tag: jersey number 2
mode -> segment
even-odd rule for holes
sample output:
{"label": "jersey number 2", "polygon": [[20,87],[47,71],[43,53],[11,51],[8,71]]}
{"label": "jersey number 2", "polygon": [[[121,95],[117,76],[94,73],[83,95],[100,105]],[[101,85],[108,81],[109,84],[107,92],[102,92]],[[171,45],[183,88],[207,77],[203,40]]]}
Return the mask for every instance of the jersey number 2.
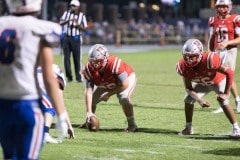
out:
{"label": "jersey number 2", "polygon": [[14,54],[15,48],[14,41],[16,37],[16,31],[14,30],[5,30],[1,33],[0,38],[0,63],[3,64],[11,64],[14,60]]}

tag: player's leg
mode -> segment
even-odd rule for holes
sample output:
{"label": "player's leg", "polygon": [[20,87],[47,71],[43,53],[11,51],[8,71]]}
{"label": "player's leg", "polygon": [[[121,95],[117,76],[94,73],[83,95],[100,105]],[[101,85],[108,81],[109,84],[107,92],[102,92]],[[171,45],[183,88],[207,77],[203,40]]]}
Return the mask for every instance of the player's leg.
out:
{"label": "player's leg", "polygon": [[[233,48],[229,50],[228,49],[226,57],[225,62],[224,64],[229,67],[234,71],[235,71],[236,62],[237,56],[237,48]],[[231,87],[231,94],[233,95],[235,102],[237,110],[237,113],[240,113],[240,100],[238,92],[237,86],[234,80]],[[219,113],[223,112],[223,110],[221,106],[216,110],[212,112],[215,113]]]}
{"label": "player's leg", "polygon": [[16,122],[15,135],[16,151],[17,159],[38,159],[43,143],[44,121],[43,112],[41,109],[41,105],[42,105],[40,100],[26,100],[16,104],[17,111],[16,109],[18,120],[18,122]]}
{"label": "player's leg", "polygon": [[72,53],[73,57],[74,67],[76,79],[76,81],[80,83],[84,81],[82,81],[81,72],[80,74],[81,70],[81,66],[80,59],[81,61],[80,45],[81,41],[80,43],[80,39],[72,39],[71,42]]}
{"label": "player's leg", "polygon": [[53,144],[61,143],[61,141],[54,138],[50,135],[49,131],[53,121],[53,118],[56,114],[55,110],[52,105],[50,98],[46,93],[43,93],[42,96],[42,102],[44,109],[44,121],[45,119],[44,128],[44,143],[55,143]]}
{"label": "player's leg", "polygon": [[0,142],[2,149],[3,155],[3,159],[13,159],[17,157],[14,157],[15,152],[15,142],[13,137],[15,136],[15,132],[12,131],[15,129],[15,122],[19,120],[16,119],[16,113],[13,107],[12,103],[8,102],[10,101],[0,100]]}
{"label": "player's leg", "polygon": [[185,111],[185,115],[186,125],[184,129],[178,134],[182,135],[189,135],[193,134],[192,120],[194,108],[194,104],[193,104],[186,102],[185,103],[184,109]]}
{"label": "player's leg", "polygon": [[[180,132],[179,131],[179,135],[189,135],[193,134],[193,129],[192,124],[194,108],[194,103],[197,101],[190,96],[191,95],[186,94],[185,98],[184,99],[184,105],[185,103],[184,107],[185,115],[186,124],[184,129]],[[210,91],[208,87],[204,86],[194,83],[193,84],[193,88],[197,93],[199,97],[203,97],[205,95]]]}
{"label": "player's leg", "polygon": [[69,82],[73,81],[72,80],[71,64],[70,58],[71,56],[70,43],[70,39],[72,38],[68,37],[64,37],[63,44],[63,57],[64,67],[68,83]]}
{"label": "player's leg", "polygon": [[[232,125],[233,131],[231,136],[234,137],[240,137],[240,130],[238,125],[237,120],[232,107],[229,101],[229,99],[227,99],[223,101],[218,101],[219,105],[222,107],[223,111],[225,114],[225,115],[229,121]],[[225,79],[221,81],[217,87],[216,85],[215,92],[218,93],[223,93],[225,89],[226,81],[226,79]]]}
{"label": "player's leg", "polygon": [[[232,69],[234,71],[235,71],[237,56],[237,48],[233,48],[229,50],[228,51],[227,59],[226,61],[226,65]],[[238,114],[240,111],[240,100],[238,92],[237,86],[235,81],[234,80],[231,88],[231,92],[234,98]]]}
{"label": "player's leg", "polygon": [[137,131],[137,126],[135,122],[133,106],[131,102],[130,98],[136,86],[136,83],[137,81],[135,73],[133,73],[128,77],[129,79],[129,85],[127,89],[122,92],[118,94],[117,93],[118,100],[119,98],[119,103],[121,104],[123,111],[127,119],[128,124],[128,128],[125,130],[129,132],[133,132]]}

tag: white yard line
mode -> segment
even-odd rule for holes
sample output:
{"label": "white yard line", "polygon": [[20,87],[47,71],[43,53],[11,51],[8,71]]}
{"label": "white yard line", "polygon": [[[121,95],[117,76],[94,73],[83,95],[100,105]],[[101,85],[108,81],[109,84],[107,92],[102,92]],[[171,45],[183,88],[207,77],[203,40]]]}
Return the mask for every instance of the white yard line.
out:
{"label": "white yard line", "polygon": [[88,156],[82,155],[78,155],[73,157],[75,159],[93,160],[122,160],[124,159],[120,159],[116,157],[98,157]]}
{"label": "white yard line", "polygon": [[157,151],[145,150],[140,150],[126,149],[116,149],[114,150],[122,152],[135,153],[144,153],[155,154],[159,154],[157,155],[161,154],[159,155],[165,155],[165,153],[155,152]]}
{"label": "white yard line", "polygon": [[137,102],[134,104],[146,106],[159,107],[166,106],[164,107],[169,106],[179,106],[179,104],[177,103],[166,103],[152,102]]}
{"label": "white yard line", "polygon": [[193,149],[200,149],[202,148],[198,146],[194,146],[190,145],[192,146],[188,145],[187,146],[181,145],[176,145],[172,144],[174,145],[170,144],[154,144],[154,146],[161,147],[169,147],[182,148],[186,148],[190,149],[188,148]]}

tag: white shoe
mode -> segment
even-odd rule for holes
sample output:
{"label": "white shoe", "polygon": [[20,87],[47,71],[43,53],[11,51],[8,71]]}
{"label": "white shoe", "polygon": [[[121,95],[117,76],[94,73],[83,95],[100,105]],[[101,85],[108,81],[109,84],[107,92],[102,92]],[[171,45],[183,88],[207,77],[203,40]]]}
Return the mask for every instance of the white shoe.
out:
{"label": "white shoe", "polygon": [[195,132],[193,132],[193,127],[188,127],[186,126],[182,131],[177,134],[180,135],[191,135]]}
{"label": "white shoe", "polygon": [[223,110],[220,106],[219,108],[213,111],[212,113],[218,114],[216,113],[222,113],[223,111]]}
{"label": "white shoe", "polygon": [[237,112],[238,113],[240,113],[240,101],[235,101]]}
{"label": "white shoe", "polygon": [[44,142],[45,143],[50,143],[55,144],[62,143],[62,141],[51,137],[49,133],[45,133]]}
{"label": "white shoe", "polygon": [[232,134],[231,133],[230,137],[235,138],[240,138],[240,129],[238,128],[234,128]]}

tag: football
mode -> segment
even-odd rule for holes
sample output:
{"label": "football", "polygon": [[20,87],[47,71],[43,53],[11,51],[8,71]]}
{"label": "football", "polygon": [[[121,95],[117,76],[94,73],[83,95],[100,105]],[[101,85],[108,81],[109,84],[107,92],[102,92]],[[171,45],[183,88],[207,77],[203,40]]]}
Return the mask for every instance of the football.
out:
{"label": "football", "polygon": [[92,116],[91,115],[90,120],[87,126],[89,131],[97,132],[99,130],[100,124],[99,120],[96,116]]}

